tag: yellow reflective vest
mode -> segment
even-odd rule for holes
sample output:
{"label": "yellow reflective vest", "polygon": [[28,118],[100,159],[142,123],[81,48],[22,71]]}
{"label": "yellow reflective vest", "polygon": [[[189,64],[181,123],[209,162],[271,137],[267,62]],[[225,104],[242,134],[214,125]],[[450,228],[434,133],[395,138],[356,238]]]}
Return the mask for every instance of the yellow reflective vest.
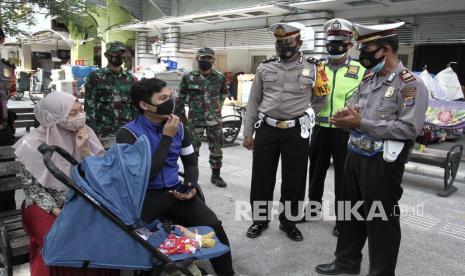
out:
{"label": "yellow reflective vest", "polygon": [[331,92],[328,96],[328,101],[326,105],[316,116],[316,124],[323,127],[335,127],[329,122],[329,118],[335,114],[338,110],[343,109],[346,105],[346,103],[357,89],[365,73],[365,69],[358,61],[352,60],[349,58],[343,66],[334,72],[326,64],[325,70],[329,86]]}

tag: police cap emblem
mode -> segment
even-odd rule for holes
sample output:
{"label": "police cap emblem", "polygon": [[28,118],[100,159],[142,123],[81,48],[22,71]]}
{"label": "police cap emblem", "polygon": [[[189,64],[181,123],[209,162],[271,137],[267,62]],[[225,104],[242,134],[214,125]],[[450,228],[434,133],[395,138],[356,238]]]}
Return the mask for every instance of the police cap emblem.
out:
{"label": "police cap emblem", "polygon": [[280,25],[276,28],[275,32],[275,36],[280,37],[282,37],[286,35],[286,31],[284,27],[281,25]]}
{"label": "police cap emblem", "polygon": [[331,25],[331,30],[341,30],[342,27],[341,23],[337,20],[335,20]]}

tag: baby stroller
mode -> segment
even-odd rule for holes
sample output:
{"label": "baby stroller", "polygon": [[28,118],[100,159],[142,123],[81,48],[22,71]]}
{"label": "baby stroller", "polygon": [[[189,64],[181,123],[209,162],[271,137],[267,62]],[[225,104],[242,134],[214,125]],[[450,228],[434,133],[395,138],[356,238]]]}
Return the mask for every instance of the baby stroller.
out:
{"label": "baby stroller", "polygon": [[[151,157],[150,145],[147,137],[141,136],[134,145],[124,144],[114,144],[103,157],[93,156],[87,157],[80,164],[67,152],[60,147],[43,144],[38,149],[43,155],[44,162],[49,171],[70,189],[65,205],[46,238],[42,254],[46,265],[73,267],[105,268],[150,271],[151,275],[158,275],[162,272],[170,273],[176,271],[181,272],[185,275],[193,275],[187,268],[195,260],[208,259],[220,256],[229,251],[229,247],[222,244],[216,238],[216,245],[211,248],[200,248],[194,254],[184,255],[180,254],[168,256],[161,253],[157,248],[166,237],[167,233],[159,230],[152,237],[140,233],[154,230],[152,225],[148,225],[140,219],[140,215],[147,188]],[[73,165],[72,179],[56,167],[51,158],[55,151]],[[201,234],[213,231],[210,227],[201,226],[194,228]]]}

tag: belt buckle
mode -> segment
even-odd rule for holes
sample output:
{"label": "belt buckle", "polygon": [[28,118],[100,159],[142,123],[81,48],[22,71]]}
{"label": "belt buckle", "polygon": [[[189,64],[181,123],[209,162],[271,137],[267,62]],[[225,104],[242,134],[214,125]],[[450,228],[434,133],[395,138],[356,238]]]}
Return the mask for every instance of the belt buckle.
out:
{"label": "belt buckle", "polygon": [[287,129],[289,128],[289,124],[285,121],[277,121],[279,122],[275,125],[280,129]]}

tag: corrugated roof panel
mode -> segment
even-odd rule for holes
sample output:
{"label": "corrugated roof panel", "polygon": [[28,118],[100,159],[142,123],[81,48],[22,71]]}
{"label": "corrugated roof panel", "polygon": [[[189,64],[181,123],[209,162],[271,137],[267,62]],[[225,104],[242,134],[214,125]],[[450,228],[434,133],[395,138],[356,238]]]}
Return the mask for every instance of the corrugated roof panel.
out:
{"label": "corrugated roof panel", "polygon": [[465,43],[465,13],[453,13],[455,14],[424,15],[420,16],[416,16],[416,23],[414,39],[413,38],[415,44],[433,43]]}
{"label": "corrugated roof panel", "polygon": [[141,20],[143,16],[143,1],[141,0],[120,0],[118,3],[125,9],[135,17]]}
{"label": "corrugated roof panel", "polygon": [[[401,17],[396,17],[396,19],[406,22],[406,24],[398,29],[397,31],[399,39],[399,43],[404,44],[409,44],[413,43],[414,30],[415,20],[414,16],[403,16]],[[355,18],[350,20],[353,22],[365,25],[375,25],[379,24],[384,20],[390,20],[394,19],[391,17],[381,18],[377,17],[379,18],[363,18],[359,19]]]}

